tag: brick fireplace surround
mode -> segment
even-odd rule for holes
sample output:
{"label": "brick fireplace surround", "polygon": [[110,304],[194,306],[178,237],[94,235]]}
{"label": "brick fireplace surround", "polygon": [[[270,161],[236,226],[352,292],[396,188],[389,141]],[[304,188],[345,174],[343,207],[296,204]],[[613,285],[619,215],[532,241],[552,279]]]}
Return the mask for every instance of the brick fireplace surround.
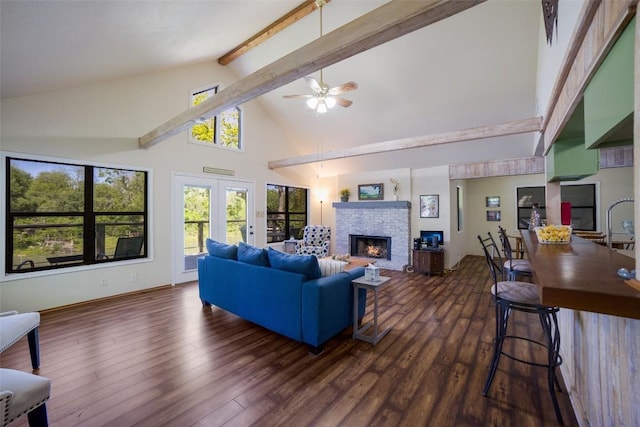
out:
{"label": "brick fireplace surround", "polygon": [[411,234],[410,229],[410,215],[411,203],[407,201],[372,201],[370,202],[336,202],[332,204],[336,211],[335,244],[335,253],[342,254],[350,253],[350,235],[354,234],[359,235],[388,236],[392,238],[391,249],[391,259],[372,258],[378,267],[402,271],[404,266],[410,263]]}

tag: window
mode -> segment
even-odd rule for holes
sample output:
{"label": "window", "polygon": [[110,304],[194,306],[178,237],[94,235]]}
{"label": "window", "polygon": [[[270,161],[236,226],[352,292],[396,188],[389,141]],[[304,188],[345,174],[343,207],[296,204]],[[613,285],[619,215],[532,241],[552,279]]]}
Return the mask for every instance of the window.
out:
{"label": "window", "polygon": [[[222,112],[219,116],[208,119],[196,124],[191,128],[190,141],[199,143],[210,144],[217,146],[235,149],[241,149],[241,135],[240,131],[241,117],[241,111],[238,107]],[[218,92],[218,85],[198,90],[191,92],[191,106],[195,106],[212,97]]]}
{"label": "window", "polygon": [[456,188],[457,213],[457,231],[459,232],[463,231],[463,227],[464,219],[463,214],[464,210],[463,199],[463,189],[459,184]]}
{"label": "window", "polygon": [[[583,184],[579,185],[561,185],[561,199],[562,201],[571,203],[571,215],[572,227],[577,230],[595,231],[597,223],[596,220],[597,206],[596,199],[596,184]],[[542,220],[546,219],[545,200],[545,187],[541,186],[535,187],[521,187],[517,188],[517,217],[519,230],[528,228],[532,204],[536,202],[540,204],[540,212]]]}
{"label": "window", "polygon": [[307,195],[308,189],[292,187],[269,184],[267,186],[267,242],[270,243],[283,241],[291,237],[296,238],[301,238],[302,231],[307,223],[308,211]]}
{"label": "window", "polygon": [[546,219],[545,202],[545,187],[541,186],[536,187],[521,187],[517,188],[517,217],[518,229],[528,229],[533,203],[538,203],[540,215],[542,220]]}
{"label": "window", "polygon": [[147,172],[85,165],[6,157],[6,179],[8,200],[6,204],[6,247],[5,272],[10,273],[20,273],[146,257],[147,237]]}
{"label": "window", "polygon": [[589,184],[587,185],[565,185],[561,187],[561,199],[562,201],[571,203],[571,217],[572,227],[577,230],[596,231],[596,216],[597,212],[596,207],[596,188],[595,184]]}

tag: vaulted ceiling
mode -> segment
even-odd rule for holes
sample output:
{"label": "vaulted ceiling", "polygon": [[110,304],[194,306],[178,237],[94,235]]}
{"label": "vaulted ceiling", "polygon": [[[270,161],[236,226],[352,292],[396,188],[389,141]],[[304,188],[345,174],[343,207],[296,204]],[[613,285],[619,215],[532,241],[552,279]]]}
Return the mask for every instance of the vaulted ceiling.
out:
{"label": "vaulted ceiling", "polygon": [[[293,142],[300,146],[299,155],[451,131],[535,117],[536,113],[536,71],[541,12],[540,2],[536,0],[511,1],[490,0],[444,20],[328,67],[324,71],[324,79],[331,87],[354,79],[360,88],[346,95],[355,103],[347,109],[337,107],[320,117],[306,109],[303,100],[283,99],[284,94],[310,93],[306,82],[298,80],[259,97],[257,101]],[[213,61],[300,4],[303,0],[125,1],[24,1],[2,0],[0,4],[0,89],[3,98],[56,90],[201,62]],[[413,168],[465,162],[532,156],[535,134],[524,134],[364,156],[345,160],[333,160],[323,164],[322,174],[327,175],[376,168]],[[319,36],[319,14],[314,12],[243,55],[226,66],[240,79],[314,40]],[[333,0],[324,7],[323,28],[325,34],[373,10],[387,2],[366,0]]]}

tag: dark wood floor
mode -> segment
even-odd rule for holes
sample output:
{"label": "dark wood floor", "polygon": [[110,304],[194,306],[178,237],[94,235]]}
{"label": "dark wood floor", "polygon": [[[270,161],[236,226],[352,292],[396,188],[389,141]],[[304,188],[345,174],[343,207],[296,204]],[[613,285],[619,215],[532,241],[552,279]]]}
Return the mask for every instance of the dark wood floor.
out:
{"label": "dark wood floor", "polygon": [[[380,293],[381,327],[392,326],[391,332],[376,346],[351,339],[351,328],[327,343],[321,356],[309,355],[307,347],[218,309],[202,309],[195,283],[117,298],[42,314],[40,333],[42,366],[39,373],[52,379],[52,395],[47,404],[51,426],[249,426],[399,426],[544,426],[556,424],[543,370],[503,358],[488,399],[481,396],[490,357],[494,325],[494,311],[490,296],[488,271],[481,257],[465,257],[460,268],[441,277],[391,271],[382,271],[393,279]],[[1,355],[1,366],[30,371],[26,337]],[[519,332],[541,337],[539,320],[515,314],[511,325]],[[558,395],[566,425],[578,425],[566,393]],[[518,350],[519,355],[536,351],[528,347]],[[25,416],[11,425],[27,425]]]}

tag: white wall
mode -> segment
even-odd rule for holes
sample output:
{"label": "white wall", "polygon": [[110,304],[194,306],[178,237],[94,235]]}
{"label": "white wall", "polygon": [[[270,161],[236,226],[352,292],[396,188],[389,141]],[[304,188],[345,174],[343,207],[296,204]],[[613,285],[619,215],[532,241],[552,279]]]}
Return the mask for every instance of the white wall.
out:
{"label": "white wall", "polygon": [[[440,230],[444,231],[445,268],[450,268],[457,260],[458,248],[452,246],[452,235],[455,231],[455,223],[451,223],[451,218],[452,210],[455,210],[455,198],[451,198],[450,190],[449,171],[448,165],[429,168],[411,170],[412,188],[411,200],[412,204],[411,219],[411,228],[413,237],[419,237],[420,230]],[[439,195],[439,218],[420,218],[420,195]]]}
{"label": "white wall", "polygon": [[[186,131],[147,149],[138,149],[138,138],[188,108],[190,90],[212,83],[232,83],[235,79],[225,68],[213,63],[206,63],[61,91],[25,97],[2,99],[2,126],[0,138],[2,150],[122,166],[148,168],[152,170],[150,221],[150,252],[154,258],[147,262],[126,264],[120,263],[97,267],[50,272],[35,278],[27,274],[1,277],[0,310],[40,310],[137,290],[169,284],[171,280],[170,172],[201,173],[203,165],[235,170],[235,178],[256,182],[256,245],[265,246],[265,186],[267,182],[301,185],[309,185],[312,175],[307,168],[296,168],[297,173],[285,169],[274,171],[267,169],[267,159],[288,157],[295,149],[286,140],[283,134],[261,109],[256,100],[242,105],[244,153],[188,143]],[[99,285],[103,277],[110,283],[106,288]],[[130,279],[134,273],[138,276],[134,284]],[[0,249],[4,260],[4,243]]]}
{"label": "white wall", "polygon": [[[449,264],[445,264],[449,268],[457,267],[459,263],[467,253],[466,244],[466,237],[468,234],[468,214],[467,209],[469,197],[468,184],[467,180],[452,180],[450,183],[450,199],[451,203],[450,214],[450,239],[447,258]],[[458,231],[458,188],[460,188],[462,193],[461,204],[462,215],[461,224],[461,229]]]}
{"label": "white wall", "polygon": [[544,20],[540,18],[538,59],[537,63],[536,98],[536,110],[537,114],[543,116],[546,112],[550,97],[559,72],[580,13],[584,4],[584,0],[563,0],[558,3],[558,17],[557,28],[554,26],[553,40],[551,45],[547,44]]}

